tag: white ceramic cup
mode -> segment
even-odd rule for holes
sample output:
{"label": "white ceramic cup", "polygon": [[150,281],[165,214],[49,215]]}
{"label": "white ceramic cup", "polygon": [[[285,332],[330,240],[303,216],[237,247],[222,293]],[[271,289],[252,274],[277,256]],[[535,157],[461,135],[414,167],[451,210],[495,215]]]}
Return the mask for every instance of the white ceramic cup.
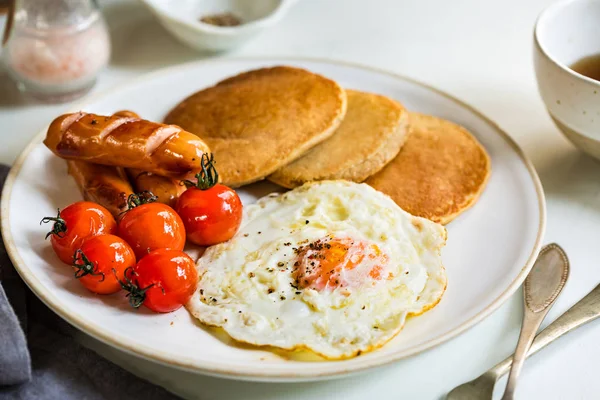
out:
{"label": "white ceramic cup", "polygon": [[572,70],[568,67],[585,56],[600,54],[600,0],[567,0],[553,4],[542,12],[537,21],[534,34],[534,64],[540,94],[552,119],[567,138],[583,151],[600,160],[600,82],[587,77]]}

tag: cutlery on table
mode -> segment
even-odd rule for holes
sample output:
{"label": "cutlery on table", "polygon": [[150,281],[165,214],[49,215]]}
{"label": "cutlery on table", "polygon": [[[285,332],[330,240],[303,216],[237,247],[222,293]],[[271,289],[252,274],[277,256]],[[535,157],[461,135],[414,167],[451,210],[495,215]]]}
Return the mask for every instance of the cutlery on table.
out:
{"label": "cutlery on table", "polygon": [[[521,355],[519,362],[523,363],[525,356],[531,356],[562,335],[588,322],[600,317],[600,285],[543,330],[531,344],[531,337],[523,338],[524,333],[534,335],[541,321],[560,292],[568,276],[569,262],[563,250],[556,243],[543,247],[533,268],[524,285],[524,294],[525,310],[524,321],[519,342],[529,339],[526,344],[530,344]],[[447,400],[469,400],[492,399],[494,386],[497,380],[509,371],[513,361],[513,355],[498,364],[477,378],[471,381],[456,387],[447,396]],[[538,310],[536,315],[528,317],[528,313],[536,313],[532,310]]]}

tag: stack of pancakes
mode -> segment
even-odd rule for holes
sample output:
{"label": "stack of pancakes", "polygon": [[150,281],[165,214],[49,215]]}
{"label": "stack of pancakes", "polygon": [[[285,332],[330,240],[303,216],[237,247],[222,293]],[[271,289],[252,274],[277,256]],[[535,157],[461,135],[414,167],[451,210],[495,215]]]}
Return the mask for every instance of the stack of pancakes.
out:
{"label": "stack of pancakes", "polygon": [[412,214],[446,224],[475,202],[484,188],[490,173],[490,160],[485,150],[465,128],[437,117],[408,112],[400,103],[384,96],[342,88],[332,80],[299,68],[280,66],[251,71],[229,78],[190,96],[175,107],[164,120],[199,136],[208,144],[215,155],[222,183],[232,187],[240,187],[266,178],[289,189],[311,181],[337,179],[364,182],[389,195],[399,206]]}

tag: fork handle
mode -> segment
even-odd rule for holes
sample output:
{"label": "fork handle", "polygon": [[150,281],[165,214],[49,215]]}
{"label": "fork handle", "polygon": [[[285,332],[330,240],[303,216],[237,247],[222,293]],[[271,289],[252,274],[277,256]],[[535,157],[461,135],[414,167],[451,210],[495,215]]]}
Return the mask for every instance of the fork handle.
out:
{"label": "fork handle", "polygon": [[[527,354],[528,357],[536,353],[554,340],[588,322],[600,317],[600,285],[598,285],[587,295],[544,329],[536,336]],[[510,369],[513,359],[512,355],[492,368],[489,372],[494,372],[498,378],[507,373]]]}

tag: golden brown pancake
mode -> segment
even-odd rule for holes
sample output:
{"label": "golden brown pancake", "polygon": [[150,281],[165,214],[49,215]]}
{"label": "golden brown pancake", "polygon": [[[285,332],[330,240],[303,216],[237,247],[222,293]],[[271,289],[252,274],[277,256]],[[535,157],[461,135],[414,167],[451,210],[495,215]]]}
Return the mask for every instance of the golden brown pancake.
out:
{"label": "golden brown pancake", "polygon": [[436,117],[415,113],[410,113],[410,134],[398,156],[376,174],[365,181],[376,189],[390,196],[400,207],[414,215],[424,217],[443,224],[448,223],[465,210],[475,203],[484,188],[490,174],[491,164],[489,156],[477,140],[464,128],[451,122]]}
{"label": "golden brown pancake", "polygon": [[178,105],[168,114],[165,120],[180,126],[204,139],[215,155],[216,165],[223,183],[233,188],[260,180],[299,157],[314,146],[331,136],[342,121],[346,111],[346,95],[343,89],[334,81],[302,69],[283,66],[249,71],[227,79],[214,86],[193,94]]}
{"label": "golden brown pancake", "polygon": [[361,182],[381,169],[397,155],[406,138],[408,122],[408,112],[397,102],[383,96],[346,89],[348,100],[347,112],[342,123],[331,137],[313,148],[298,159],[274,172],[268,179],[284,187],[291,188],[313,181],[339,179]]}

